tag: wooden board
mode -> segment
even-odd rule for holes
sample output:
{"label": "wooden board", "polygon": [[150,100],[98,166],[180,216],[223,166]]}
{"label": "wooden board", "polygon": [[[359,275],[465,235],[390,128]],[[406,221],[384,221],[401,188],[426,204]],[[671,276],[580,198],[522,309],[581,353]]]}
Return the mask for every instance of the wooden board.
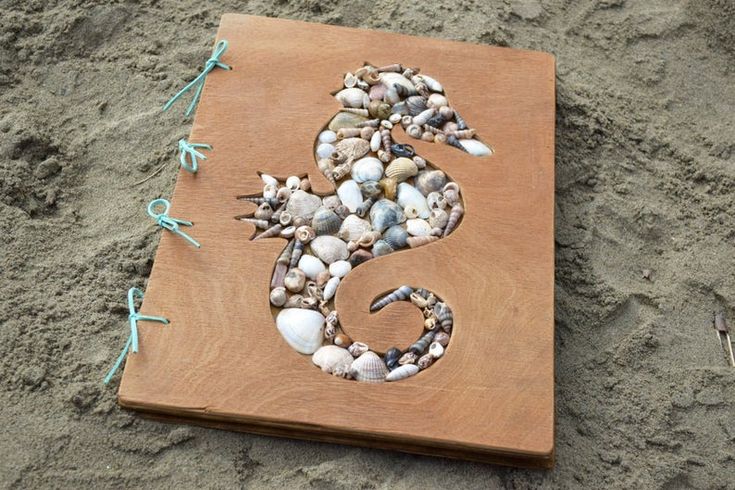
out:
{"label": "wooden board", "polygon": [[[196,175],[181,172],[172,200],[171,216],[194,221],[189,233],[203,244],[199,251],[168,232],[162,237],[141,312],[169,317],[170,326],[140,322],[140,352],[129,356],[119,390],[120,405],[164,418],[245,431],[525,466],[550,467],[554,459],[554,264],[553,241],[554,177],[554,59],[548,54],[250,16],[224,15],[217,38],[230,41],[223,61],[234,66],[232,71],[215,70],[208,76],[189,140],[214,146]],[[441,81],[453,105],[495,151],[490,158],[477,159],[448,146],[412,141],[418,152],[446,172],[462,187],[466,213],[460,226],[451,236],[427,246],[377,258],[355,269],[340,285],[336,305],[350,336],[369,342],[411,344],[420,330],[420,314],[396,304],[375,315],[367,312],[375,297],[404,283],[434,290],[454,310],[455,324],[449,350],[439,364],[402,382],[368,385],[326,375],[286,344],[276,329],[268,299],[273,264],[285,240],[249,241],[253,228],[232,218],[254,209],[234,196],[256,193],[263,187],[257,170],[280,177],[308,174],[318,194],[334,191],[316,168],[312,154],[316,136],[339,106],[329,93],[340,87],[343,74],[366,60],[377,65],[398,62],[417,67]]]}

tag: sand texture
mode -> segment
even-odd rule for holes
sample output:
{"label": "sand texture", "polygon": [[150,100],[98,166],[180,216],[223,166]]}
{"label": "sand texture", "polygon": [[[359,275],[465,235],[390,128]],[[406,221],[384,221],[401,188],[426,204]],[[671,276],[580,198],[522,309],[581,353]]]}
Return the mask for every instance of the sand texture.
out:
{"label": "sand texture", "polygon": [[[123,2],[0,0],[0,428],[0,488],[731,488],[735,488],[735,369],[727,368],[711,323],[712,310],[725,309],[735,323],[735,261],[732,256],[735,218],[735,8],[731,0],[532,0],[425,2],[304,0],[295,2],[155,1]],[[190,131],[182,103],[169,113],[159,112],[164,101],[197,73],[209,53],[220,15],[226,11],[274,16],[553,52],[558,64],[556,223],[557,464],[553,471],[527,471],[380,451],[254,436],[151,422],[116,407],[117,377],[109,388],[100,383],[127,337],[125,293],[130,286],[146,286],[159,236],[144,207],[153,198],[170,196],[177,173],[175,142]],[[163,166],[159,174],[141,184],[136,184]]]}

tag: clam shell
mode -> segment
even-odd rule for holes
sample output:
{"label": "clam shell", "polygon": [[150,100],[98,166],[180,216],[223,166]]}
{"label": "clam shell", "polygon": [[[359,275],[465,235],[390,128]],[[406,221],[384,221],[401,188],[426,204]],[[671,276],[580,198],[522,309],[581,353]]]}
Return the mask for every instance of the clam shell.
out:
{"label": "clam shell", "polygon": [[286,210],[294,217],[312,218],[315,212],[321,205],[321,198],[315,194],[310,194],[302,190],[298,190],[293,192],[286,206]]}
{"label": "clam shell", "polygon": [[329,235],[337,233],[342,223],[341,218],[332,210],[325,207],[320,207],[314,214],[311,225],[317,235]]}
{"label": "clam shell", "polygon": [[346,241],[357,241],[367,231],[371,231],[372,229],[371,223],[355,215],[349,215],[342,223],[338,233],[338,237]]}
{"label": "clam shell", "polygon": [[310,242],[311,252],[328,265],[338,260],[345,260],[349,257],[349,253],[346,243],[340,239],[336,237],[328,235],[321,235],[323,236],[318,236]]}
{"label": "clam shell", "polygon": [[370,211],[370,219],[373,229],[381,233],[390,227],[404,222],[406,218],[400,206],[394,202],[387,199],[381,199],[374,204]]}
{"label": "clam shell", "polygon": [[398,250],[405,247],[407,244],[408,233],[403,227],[398,225],[394,225],[387,229],[383,234],[383,240],[389,244],[393,250]]}
{"label": "clam shell", "polygon": [[352,265],[347,261],[343,260],[339,260],[332,263],[329,267],[329,271],[331,275],[335,277],[342,278],[346,276],[352,269]]}
{"label": "clam shell", "polygon": [[340,278],[336,277],[332,277],[326,284],[323,291],[323,298],[326,302],[333,298],[337,290],[337,288],[340,282]]}
{"label": "clam shell", "polygon": [[443,92],[443,86],[436,80],[424,74],[420,75],[421,80],[425,83],[429,90],[440,93]]}
{"label": "clam shell", "polygon": [[408,183],[403,182],[398,185],[397,194],[397,203],[405,210],[410,206],[415,209],[419,218],[426,219],[430,217],[430,211],[427,200],[421,192],[416,188]]}
{"label": "clam shell", "polygon": [[304,354],[312,354],[321,346],[323,339],[323,330],[325,319],[319,312],[312,310],[297,308],[287,308],[280,311],[276,318],[276,325],[279,331],[288,344],[297,351]]}
{"label": "clam shell", "polygon": [[350,353],[344,348],[334,345],[327,345],[319,348],[312,356],[312,362],[319,367],[325,372],[331,374],[340,374],[344,372],[349,372],[349,368],[354,360]]}
{"label": "clam shell", "polygon": [[316,154],[317,158],[321,159],[328,158],[331,156],[335,149],[334,145],[327,143],[320,143],[316,149]]}
{"label": "clam shell", "polygon": [[321,272],[326,270],[326,267],[322,261],[312,255],[304,254],[299,260],[298,264],[298,268],[304,272],[305,276],[311,280],[317,280],[317,277]]}
{"label": "clam shell", "polygon": [[372,248],[372,253],[374,257],[382,256],[387,255],[395,251],[385,240],[379,240],[375,242]]}
{"label": "clam shell", "polygon": [[390,163],[385,169],[385,175],[390,178],[394,179],[398,182],[402,182],[411,177],[417,175],[418,169],[415,163],[411,159],[404,157],[399,157]]}
{"label": "clam shell", "polygon": [[410,116],[415,116],[427,109],[426,103],[427,99],[422,96],[410,96],[405,100],[405,105],[407,112]]}
{"label": "clam shell", "polygon": [[428,170],[421,172],[416,176],[415,182],[415,186],[425,197],[432,192],[437,192],[443,189],[443,188],[446,183],[446,174],[440,170]]}
{"label": "clam shell", "polygon": [[414,364],[405,364],[398,367],[392,371],[386,376],[385,381],[396,381],[410,377],[418,373],[420,368]]}
{"label": "clam shell", "polygon": [[490,148],[480,141],[475,139],[460,139],[459,144],[470,154],[477,157],[486,156],[492,154],[492,150]]}
{"label": "clam shell", "polygon": [[334,143],[337,138],[336,131],[326,130],[320,133],[318,137],[318,141],[321,143]]}
{"label": "clam shell", "polygon": [[427,221],[419,218],[420,219],[411,219],[407,220],[406,225],[406,230],[408,234],[412,236],[417,237],[430,236],[432,228]]}
{"label": "clam shell", "polygon": [[359,115],[348,112],[339,111],[330,122],[328,126],[328,129],[336,133],[339,129],[346,128],[352,128],[357,126],[358,124],[367,120],[367,118]]}
{"label": "clam shell", "polygon": [[380,80],[389,90],[394,89],[394,85],[398,84],[406,90],[407,95],[415,95],[416,91],[415,87],[412,82],[401,74],[393,72],[384,72],[380,74]]}
{"label": "clam shell", "polygon": [[361,382],[374,383],[381,383],[385,381],[388,370],[385,364],[378,355],[371,351],[367,351],[353,361],[350,369],[350,373],[354,379]]}
{"label": "clam shell", "polygon": [[354,88],[346,88],[335,94],[335,98],[346,107],[359,108],[366,108],[370,101],[368,94],[361,89],[353,87]]}
{"label": "clam shell", "polygon": [[358,183],[362,183],[368,181],[377,181],[381,179],[383,175],[383,164],[379,159],[372,157],[365,157],[356,161],[352,166],[351,175],[353,180]]}
{"label": "clam shell", "polygon": [[344,205],[348,208],[350,212],[354,213],[364,200],[358,184],[353,180],[349,179],[342,183],[337,190],[337,194]]}
{"label": "clam shell", "polygon": [[438,93],[434,93],[429,96],[427,102],[427,107],[439,108],[445,106],[449,103],[444,95]]}

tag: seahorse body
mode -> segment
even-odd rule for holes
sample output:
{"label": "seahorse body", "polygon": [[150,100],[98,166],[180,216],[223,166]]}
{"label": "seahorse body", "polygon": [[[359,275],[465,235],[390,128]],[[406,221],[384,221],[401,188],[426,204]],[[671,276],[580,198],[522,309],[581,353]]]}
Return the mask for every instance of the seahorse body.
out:
{"label": "seahorse body", "polygon": [[476,156],[491,155],[490,149],[475,137],[475,132],[450,105],[439,81],[396,63],[378,68],[366,63],[354,73],[345,74],[343,88],[334,95],[342,107],[317,137],[314,152],[317,168],[334,186],[336,193],[321,197],[311,193],[309,180],[293,176],[283,182],[262,173],[265,188],[258,195],[244,198],[260,205],[255,213],[239,218],[255,225],[259,232],[253,240],[276,237],[290,240],[276,261],[271,283],[270,301],[278,310],[275,316],[276,326],[288,344],[302,354],[312,355],[313,362],[325,372],[363,382],[395,381],[409,377],[430,366],[443,355],[453,329],[452,309],[433,293],[416,285],[400,285],[374,302],[370,311],[376,311],[395,301],[409,301],[422,310],[425,330],[413,344],[376,353],[366,344],[350,338],[341,325],[333,302],[341,280],[354,268],[368,260],[403,248],[423,246],[448,235],[458,226],[464,211],[459,185],[415,152],[411,145],[395,143],[391,131],[400,125],[409,137],[449,145]]}

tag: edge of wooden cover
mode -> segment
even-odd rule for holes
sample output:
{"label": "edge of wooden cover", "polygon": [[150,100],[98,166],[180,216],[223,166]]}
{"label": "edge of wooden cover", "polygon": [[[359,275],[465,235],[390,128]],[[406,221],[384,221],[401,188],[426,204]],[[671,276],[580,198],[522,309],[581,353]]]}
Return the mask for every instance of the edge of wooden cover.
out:
{"label": "edge of wooden cover", "polygon": [[[537,421],[544,439],[535,442],[527,438],[514,442],[506,437],[502,444],[493,444],[479,436],[472,442],[472,438],[465,438],[465,441],[443,435],[440,429],[429,437],[416,435],[419,425],[411,423],[405,427],[388,429],[383,423],[376,424],[377,417],[367,417],[360,429],[349,424],[349,416],[357,416],[357,411],[337,416],[332,423],[314,422],[320,418],[308,410],[295,411],[286,418],[286,394],[270,401],[279,403],[277,407],[253,407],[251,403],[246,414],[237,412],[238,404],[230,398],[216,405],[199,392],[206,392],[206,384],[217,383],[207,377],[222,374],[212,358],[206,360],[180,357],[186,352],[173,352],[171,347],[203,334],[199,325],[192,325],[188,318],[176,317],[176,309],[192,307],[192,301],[199,301],[197,293],[186,290],[208,275],[207,265],[196,259],[207,255],[194,256],[179,239],[165,234],[161,239],[142,312],[172,316],[172,325],[164,329],[143,324],[140,328],[142,352],[129,357],[120,387],[119,402],[123,407],[138,410],[165,421],[183,421],[213,427],[279,436],[342,443],[495,463],[550,468],[554,457],[553,208],[554,181],[554,57],[545,53],[479,46],[437,39],[420,38],[423,43],[449,55],[461,49],[492,54],[534,66],[536,71],[530,73],[544,86],[538,102],[527,97],[517,102],[527,106],[548,109],[544,104],[551,104],[550,114],[529,115],[529,120],[516,125],[507,137],[520,139],[518,132],[534,133],[533,157],[538,160],[520,169],[517,176],[496,167],[486,170],[486,177],[500,180],[493,190],[502,194],[498,199],[508,209],[499,211],[491,224],[499,229],[513,229],[513,205],[523,209],[519,216],[533,221],[528,227],[531,232],[526,241],[533,242],[537,231],[548,243],[524,244],[516,231],[512,241],[495,251],[484,244],[474,243],[475,250],[494,254],[486,260],[498,259],[510,250],[523,248],[526,260],[534,255],[528,251],[538,248],[539,264],[517,264],[509,260],[508,270],[500,270],[503,280],[512,282],[514,292],[523,295],[524,289],[545,285],[538,312],[529,305],[502,305],[520,316],[518,321],[543,327],[531,335],[527,331],[516,340],[504,326],[498,334],[508,342],[506,349],[515,349],[520,360],[506,359],[511,364],[537,360],[541,370],[538,379],[530,383],[528,372],[517,380],[496,380],[497,384],[526,383],[526,389],[543,392],[543,403],[528,410],[535,410],[543,416]],[[250,231],[240,227],[241,237],[230,237],[232,230],[221,223],[208,223],[204,216],[218,206],[217,212],[229,213],[229,218],[244,211],[241,205],[226,195],[227,202],[215,204],[197,199],[194,194],[224,192],[223,182],[243,178],[239,186],[243,194],[258,188],[253,186],[259,182],[255,171],[260,170],[269,173],[269,167],[258,167],[258,162],[247,159],[248,169],[232,167],[232,160],[237,158],[226,146],[230,139],[218,140],[219,135],[214,122],[226,125],[233,123],[239,131],[249,127],[240,120],[213,121],[212,113],[226,114],[227,98],[218,96],[218,89],[232,90],[235,81],[215,73],[208,76],[198,112],[195,119],[190,141],[213,143],[214,150],[197,176],[180,174],[172,200],[172,216],[189,218],[196,223],[191,236],[217,237],[221,243],[203,240],[204,248],[196,254],[222,253],[223,248],[241,244]],[[237,44],[231,41],[238,36],[245,43],[251,31],[279,33],[283,35],[308,32],[312,37],[317,29],[318,35],[340,38],[340,36],[353,35],[362,39],[376,39],[386,50],[387,43],[410,43],[415,46],[418,38],[404,35],[298,22],[296,21],[227,14],[222,19],[217,39],[222,39],[223,32],[231,42],[231,47]],[[419,376],[413,385],[407,381],[385,385],[379,393],[373,385],[354,388],[343,381],[331,379],[312,367],[308,361],[289,359],[288,369],[304,369],[305,367],[313,371],[307,374],[299,372],[293,381],[295,390],[298,383],[315,385],[310,380],[318,376],[319,390],[340,390],[347,396],[361,390],[357,396],[364,397],[365,403],[375,406],[380,396],[397,396],[417,397],[417,382],[425,386],[428,378]],[[306,160],[300,154],[308,155],[316,135],[313,127],[325,124],[328,113],[322,113],[302,134],[301,128],[294,127],[293,141],[288,142],[302,161],[281,165],[277,176],[308,173],[317,192],[325,192],[330,190],[323,178],[321,182],[312,159]],[[438,165],[446,170],[467,190],[465,197],[471,205],[484,204],[471,198],[474,183],[468,182],[468,174],[460,178],[455,177],[467,171],[468,159],[449,152],[457,151],[436,146],[425,148],[418,142],[417,150],[433,162],[452,162],[448,166]],[[473,226],[470,221],[478,216],[471,217],[448,239],[428,251],[428,247],[407,252],[417,256],[440,258],[454,253],[449,246],[455,238],[458,240]],[[503,152],[503,142],[495,142],[492,137],[502,134],[502,127],[490,124],[477,107],[472,107],[472,96],[465,103],[468,107],[461,112],[471,124],[481,120],[482,124],[495,129],[480,135]],[[270,356],[299,356],[281,342],[271,317],[261,334],[267,336],[272,344]],[[356,318],[365,313],[371,298],[358,298],[359,288],[348,285],[338,302],[356,301]],[[265,287],[281,243],[262,246],[263,256],[271,261],[263,275],[251,280],[263,282]],[[371,291],[378,291],[388,283],[365,272],[363,266],[350,275],[358,280],[366,280]],[[528,199],[535,199],[542,212],[540,217],[534,215],[535,209],[525,209],[523,200],[526,196],[505,195],[506,192],[528,193]],[[336,87],[332,84],[324,87],[323,93],[314,94],[315,104],[334,106],[328,95]],[[275,38],[264,47],[256,45],[255,52],[244,53],[249,56],[261,57],[279,42]],[[254,389],[251,396],[264,396],[262,386],[249,385],[244,379],[239,388],[244,391],[246,385]],[[384,265],[407,256],[402,251],[380,259]],[[333,68],[327,80],[336,82],[340,77],[341,65]],[[512,321],[513,315],[509,311],[493,320],[493,325],[501,321]],[[221,387],[231,397],[246,396],[232,393],[233,383]],[[504,155],[512,160],[514,154],[529,150],[517,147]],[[195,258],[194,263],[181,263],[181,254]],[[236,174],[224,176],[217,172],[225,172],[227,163]],[[475,81],[480,75],[488,86],[484,72],[477,66]],[[233,60],[236,71],[244,61],[242,58]],[[170,373],[172,367],[180,366],[182,373]],[[182,274],[176,277],[171,270],[179,267]],[[489,395],[477,392],[478,401]],[[448,359],[441,360],[448,369],[451,361]],[[310,106],[299,108],[309,115]],[[217,308],[227,308],[215,302],[210,305]],[[198,368],[206,371],[188,376]],[[474,407],[475,414],[481,413],[482,407]],[[534,129],[543,128],[542,134],[535,134]],[[461,107],[462,99],[453,94]],[[527,347],[533,352],[530,354],[522,350]],[[516,402],[516,409],[526,408]],[[376,430],[369,430],[371,420]],[[458,293],[448,289],[446,295]],[[244,340],[236,336],[229,341]],[[497,289],[503,286],[491,285],[488,287]],[[492,408],[497,408],[503,404],[498,402]],[[216,289],[223,294],[224,286]],[[513,423],[506,417],[504,424]],[[467,423],[477,423],[464,417]],[[402,408],[411,404],[403,401]],[[248,33],[240,32],[247,26]],[[223,61],[230,62],[226,54]],[[520,331],[529,326],[519,326]],[[450,100],[455,100],[449,91]],[[172,287],[171,282],[180,282]]]}

